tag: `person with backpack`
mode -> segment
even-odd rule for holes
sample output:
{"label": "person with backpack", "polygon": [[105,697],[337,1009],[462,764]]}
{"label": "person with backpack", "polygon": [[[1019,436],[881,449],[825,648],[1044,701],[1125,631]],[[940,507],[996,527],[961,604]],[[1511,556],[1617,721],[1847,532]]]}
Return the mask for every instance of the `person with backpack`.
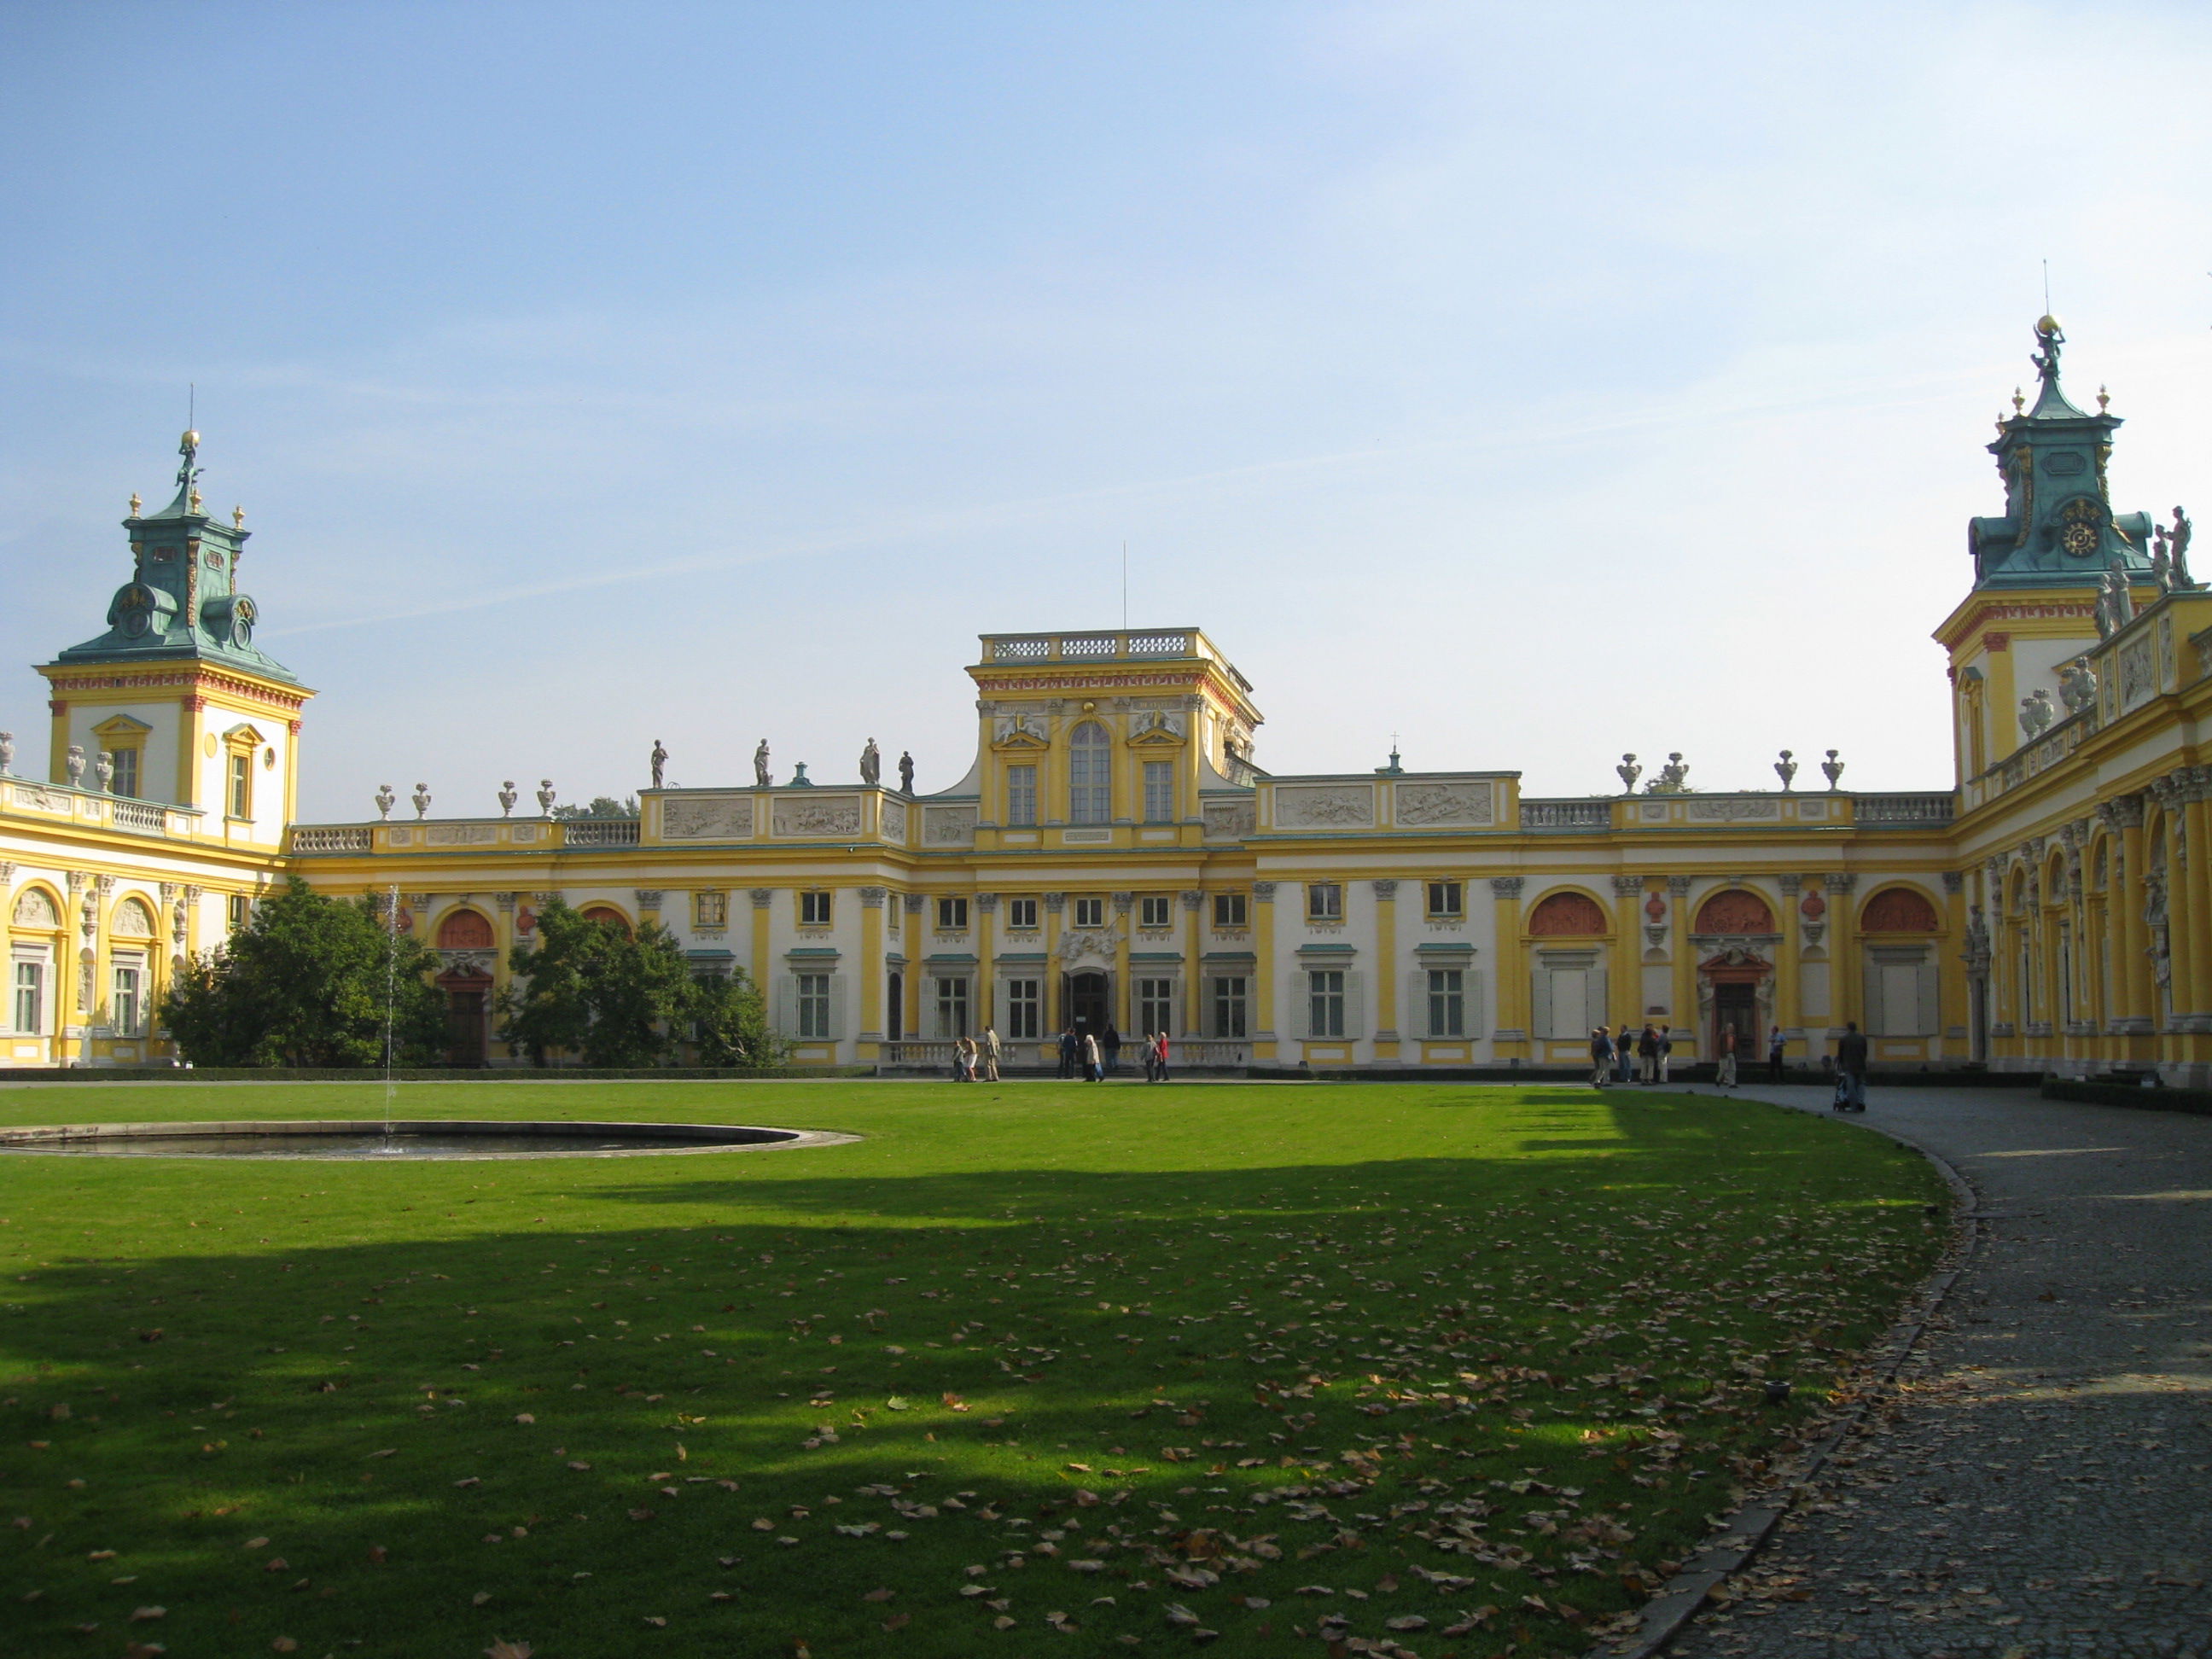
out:
{"label": "person with backpack", "polygon": [[1636,1041],[1636,1051],[1638,1058],[1640,1080],[1645,1085],[1658,1081],[1659,1060],[1659,1037],[1655,1028],[1648,1022]]}
{"label": "person with backpack", "polygon": [[1601,1089],[1612,1078],[1615,1056],[1614,1046],[1607,1027],[1601,1026],[1592,1030],[1589,1048],[1592,1061],[1591,1087]]}
{"label": "person with backpack", "polygon": [[1866,1074],[1869,1045],[1855,1022],[1849,1022],[1844,1036],[1838,1041],[1836,1054],[1838,1074],[1836,1110],[1864,1112],[1866,1109]]}

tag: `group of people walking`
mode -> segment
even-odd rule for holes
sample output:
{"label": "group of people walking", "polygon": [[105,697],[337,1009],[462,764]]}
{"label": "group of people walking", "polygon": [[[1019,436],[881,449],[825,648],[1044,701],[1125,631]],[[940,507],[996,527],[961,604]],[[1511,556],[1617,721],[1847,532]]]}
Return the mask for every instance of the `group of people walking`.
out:
{"label": "group of people walking", "polygon": [[[1102,1035],[1069,1028],[1058,1037],[1059,1078],[1095,1082],[1118,1073],[1125,1042],[1110,1023]],[[954,1080],[963,1082],[999,1082],[1002,1044],[994,1027],[987,1026],[979,1039],[961,1036],[953,1043]],[[1146,1083],[1166,1083],[1170,1074],[1170,1041],[1168,1032],[1147,1033],[1140,1042]]]}
{"label": "group of people walking", "polygon": [[1616,1037],[1609,1027],[1595,1028],[1591,1035],[1592,1085],[1601,1088],[1609,1082],[1666,1084],[1673,1043],[1669,1030],[1647,1024],[1638,1035],[1624,1025]]}
{"label": "group of people walking", "polygon": [[[1667,1083],[1672,1045],[1670,1030],[1647,1024],[1638,1035],[1624,1025],[1616,1036],[1607,1026],[1596,1027],[1590,1035],[1591,1085],[1601,1088],[1612,1082]],[[1833,1062],[1835,1082],[1834,1109],[1840,1111],[1865,1111],[1869,1044],[1855,1022],[1850,1022],[1837,1045]],[[1724,1088],[1738,1087],[1738,1049],[1749,1045],[1732,1024],[1722,1026],[1716,1042],[1716,1085]],[[1771,1028],[1766,1045],[1770,1081],[1781,1084],[1786,1078],[1784,1032],[1778,1024]]]}

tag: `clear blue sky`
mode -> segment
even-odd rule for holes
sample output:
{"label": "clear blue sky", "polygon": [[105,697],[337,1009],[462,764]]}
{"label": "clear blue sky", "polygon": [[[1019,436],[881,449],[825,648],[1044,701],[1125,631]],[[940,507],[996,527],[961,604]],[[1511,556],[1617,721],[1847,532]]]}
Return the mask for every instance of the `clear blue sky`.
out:
{"label": "clear blue sky", "polygon": [[[1,657],[27,664],[95,633],[128,563],[119,521],[132,489],[164,501],[193,381],[211,506],[246,505],[263,642],[310,683],[303,813],[359,818],[378,782],[429,782],[440,811],[490,811],[500,780],[553,777],[567,798],[638,787],[656,737],[686,786],[745,779],[755,740],[836,781],[871,735],[945,787],[971,753],[974,634],[1121,621],[1120,547],[1129,544],[1132,622],[1205,625],[1258,687],[1261,763],[1280,772],[1372,767],[1398,731],[1409,767],[1522,769],[1531,793],[1601,790],[1621,750],[1685,751],[1704,787],[1760,786],[1775,749],[1843,749],[1854,785],[1903,789],[1949,782],[1941,656],[1926,638],[1967,580],[1964,520],[1998,500],[1984,442],[2025,363],[2048,257],[2077,398],[2108,381],[2125,428],[2113,477],[2124,510],[2203,497],[2212,315],[2212,14],[2197,5],[1873,7],[1110,4],[12,4],[0,5]],[[0,724],[41,733],[40,684],[17,670]]]}

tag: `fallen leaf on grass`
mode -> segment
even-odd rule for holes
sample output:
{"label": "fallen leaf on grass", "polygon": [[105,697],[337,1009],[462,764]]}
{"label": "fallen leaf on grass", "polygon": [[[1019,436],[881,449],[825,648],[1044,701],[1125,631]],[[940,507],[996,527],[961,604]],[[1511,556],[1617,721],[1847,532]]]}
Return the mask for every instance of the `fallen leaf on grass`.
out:
{"label": "fallen leaf on grass", "polygon": [[388,1559],[388,1551],[386,1546],[371,1546],[368,1552],[368,1559],[371,1565],[384,1565]]}
{"label": "fallen leaf on grass", "polygon": [[527,1413],[516,1413],[514,1420],[517,1424],[527,1425],[535,1424],[536,1420],[534,1414]]}
{"label": "fallen leaf on grass", "polygon": [[657,1628],[665,1628],[667,1623],[666,1617],[647,1615],[642,1617],[645,1623]]}
{"label": "fallen leaf on grass", "polygon": [[887,1632],[898,1631],[911,1622],[912,1615],[904,1612],[896,1614],[883,1623],[881,1627]]}
{"label": "fallen leaf on grass", "polygon": [[486,1604],[491,1599],[491,1593],[485,1591],[477,1591],[471,1598],[472,1605],[480,1606]]}
{"label": "fallen leaf on grass", "polygon": [[299,1645],[297,1640],[288,1636],[280,1636],[273,1639],[271,1645],[272,1650],[283,1653],[289,1653],[297,1651]]}
{"label": "fallen leaf on grass", "polygon": [[266,1547],[271,1540],[266,1535],[247,1540],[242,1547],[250,1550],[256,1550]]}
{"label": "fallen leaf on grass", "polygon": [[865,1594],[862,1598],[865,1601],[879,1603],[893,1599],[896,1592],[890,1588],[879,1588]]}
{"label": "fallen leaf on grass", "polygon": [[138,1607],[129,1616],[129,1622],[149,1621],[165,1618],[167,1609],[160,1606]]}
{"label": "fallen leaf on grass", "polygon": [[528,1643],[514,1643],[495,1639],[492,1646],[483,1650],[486,1659],[532,1659],[533,1650]]}

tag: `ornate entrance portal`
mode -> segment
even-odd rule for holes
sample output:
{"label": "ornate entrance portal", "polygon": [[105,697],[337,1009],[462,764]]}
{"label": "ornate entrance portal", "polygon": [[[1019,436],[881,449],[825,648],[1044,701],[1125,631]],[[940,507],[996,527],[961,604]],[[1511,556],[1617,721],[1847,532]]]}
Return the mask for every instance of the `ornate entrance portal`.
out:
{"label": "ornate entrance portal", "polygon": [[1066,983],[1066,1005],[1070,1024],[1079,1033],[1102,1033],[1109,1023],[1109,983],[1107,973],[1085,970],[1068,975]]}

